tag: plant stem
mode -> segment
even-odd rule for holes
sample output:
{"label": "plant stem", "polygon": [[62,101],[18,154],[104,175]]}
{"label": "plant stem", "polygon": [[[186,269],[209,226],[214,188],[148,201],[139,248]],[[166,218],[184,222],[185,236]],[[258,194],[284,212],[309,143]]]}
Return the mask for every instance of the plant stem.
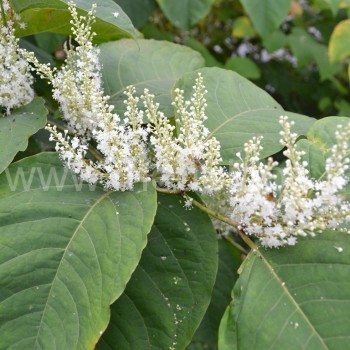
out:
{"label": "plant stem", "polygon": [[167,194],[180,194],[183,192],[180,190],[173,190],[164,188],[160,188],[158,187],[156,188],[157,192]]}
{"label": "plant stem", "polygon": [[243,241],[254,251],[258,251],[258,247],[256,245],[249,237],[244,234],[240,228],[241,225],[236,221],[224,216],[217,212],[209,208],[197,201],[191,198],[192,204],[200,209],[204,212],[213,217],[237,229],[238,232]]}
{"label": "plant stem", "polygon": [[208,214],[209,215],[227,224],[236,228],[237,229],[239,229],[240,224],[236,221],[226,217],[219,213],[207,207],[201,203],[191,198],[192,204]]}
{"label": "plant stem", "polygon": [[[237,229],[239,234],[242,239],[253,251],[258,252],[258,248],[254,242],[250,238],[244,234],[240,228],[240,224],[236,221],[229,218],[207,207],[203,204],[197,201],[191,197],[189,197],[180,190],[173,190],[162,188],[156,187],[157,192],[167,194],[179,194],[183,196],[183,197],[187,197],[191,199],[192,204],[204,212],[213,217]],[[247,253],[245,249],[229,237],[223,236],[229,242],[242,252]]]}
{"label": "plant stem", "polygon": [[238,222],[227,217],[207,207],[201,203],[192,198],[191,197],[192,204],[196,207],[200,209],[209,215],[235,228],[236,229],[243,240],[247,245],[247,246],[253,250],[257,251],[259,249],[258,248],[254,242],[246,235],[240,230],[240,226],[241,226]]}

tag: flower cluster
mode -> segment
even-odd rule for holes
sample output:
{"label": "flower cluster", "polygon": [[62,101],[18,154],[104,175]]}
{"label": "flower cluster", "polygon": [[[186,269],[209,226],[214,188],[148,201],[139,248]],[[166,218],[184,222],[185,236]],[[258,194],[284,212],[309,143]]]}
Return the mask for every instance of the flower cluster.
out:
{"label": "flower cluster", "polygon": [[[147,133],[142,127],[142,113],[137,108],[138,98],[134,97],[135,89],[131,87],[126,91],[127,99],[127,109],[123,123],[117,114],[113,113],[113,106],[108,104],[109,97],[103,94],[101,79],[101,66],[99,62],[99,51],[91,42],[94,35],[91,28],[95,19],[93,14],[96,8],[95,4],[86,16],[78,16],[75,4],[69,1],[68,5],[72,18],[72,31],[78,45],[75,49],[71,46],[65,47],[66,59],[61,69],[52,69],[49,65],[41,64],[32,53],[23,50],[23,54],[33,65],[33,69],[43,78],[48,79],[53,88],[53,96],[59,103],[64,119],[68,123],[68,128],[64,135],[60,134],[55,127],[48,126],[47,128],[51,133],[51,139],[57,142],[56,149],[67,166],[89,183],[102,182],[106,188],[122,191],[132,189],[135,182],[144,181],[149,181],[147,156],[145,144]],[[91,140],[95,140],[97,149],[101,156],[95,163],[85,157]],[[76,137],[70,138],[67,133],[72,133]]]}
{"label": "flower cluster", "polygon": [[203,82],[203,77],[199,74],[193,88],[193,94],[190,101],[185,101],[184,96],[184,91],[177,89],[175,91],[174,105],[177,117],[176,122],[179,127],[177,137],[173,136],[175,127],[171,125],[168,119],[158,109],[159,105],[154,102],[154,97],[146,90],[142,97],[146,111],[147,116],[150,122],[149,132],[151,133],[150,142],[153,148],[155,157],[154,167],[161,176],[160,183],[166,187],[177,190],[185,191],[189,190],[196,191],[206,194],[212,194],[222,189],[225,173],[219,165],[221,161],[220,150],[220,143],[213,137],[210,138],[208,129],[204,126],[204,122],[207,118],[205,114],[206,102],[204,95],[206,92]]}
{"label": "flower cluster", "polygon": [[248,235],[255,235],[264,246],[273,247],[295,244],[298,236],[314,235],[316,231],[328,228],[336,228],[342,223],[350,221],[350,203],[344,201],[339,192],[349,182],[345,175],[350,160],[347,156],[348,152],[348,145],[347,140],[350,136],[350,125],[336,133],[337,144],[332,148],[330,157],[326,160],[326,171],[324,177],[317,180],[310,177],[308,169],[308,163],[302,159],[304,152],[297,149],[296,144],[297,134],[290,132],[293,122],[289,122],[287,117],[281,116],[280,123],[282,128],[281,135],[281,144],[286,147],[284,154],[287,158],[283,173],[282,183],[278,184],[273,169],[279,164],[270,159],[265,163],[259,161],[261,148],[260,142],[261,138],[256,137],[244,145],[245,156],[241,163],[234,164],[234,170],[230,173],[228,182],[224,191],[229,192],[230,197],[225,206],[225,211],[231,218],[239,223],[239,229]]}
{"label": "flower cluster", "polygon": [[[108,189],[119,191],[132,189],[136,182],[158,179],[158,184],[168,189],[182,192],[196,191],[209,198],[212,206],[236,224],[236,228],[245,234],[257,237],[263,246],[272,247],[295,244],[298,236],[312,235],[319,230],[338,227],[342,223],[350,221],[350,204],[344,201],[339,193],[348,182],[346,175],[350,160],[347,140],[350,136],[350,125],[336,132],[336,145],[332,148],[324,176],[317,180],[310,177],[307,162],[303,160],[303,152],[296,147],[297,135],[291,131],[293,122],[289,122],[287,117],[281,117],[281,143],[285,148],[284,154],[286,160],[283,172],[283,181],[279,182],[274,172],[279,163],[270,158],[263,162],[260,157],[262,137],[255,137],[244,145],[244,154],[236,154],[241,161],[234,164],[232,171],[228,172],[221,166],[220,145],[205,126],[206,93],[202,75],[197,76],[190,100],[185,100],[184,90],[174,89],[175,127],[159,109],[159,104],[155,102],[155,97],[146,89],[140,98],[136,96],[136,88],[131,86],[126,89],[126,110],[122,119],[113,112],[113,106],[108,104],[109,97],[103,94],[100,63],[98,58],[99,50],[90,43],[94,35],[91,30],[95,6],[86,17],[78,16],[75,5],[69,2],[69,8],[72,15],[72,30],[79,47],[73,48],[71,44],[65,48],[67,58],[61,69],[53,69],[48,65],[40,64],[33,54],[23,50],[23,55],[32,63],[36,72],[52,84],[54,98],[58,101],[68,128],[63,134],[57,131],[56,127],[48,126],[52,140],[56,141],[56,149],[67,166],[89,183],[101,182]],[[91,148],[90,144],[94,145],[95,162],[86,156]],[[186,203],[189,207],[192,203],[190,198]],[[144,116],[148,121],[148,125],[144,125]],[[143,103],[144,111],[138,108]]]}
{"label": "flower cluster", "polygon": [[[104,96],[101,81],[101,68],[98,57],[99,51],[92,45],[91,41],[94,35],[91,31],[91,25],[94,21],[94,6],[86,17],[78,16],[75,5],[70,1],[69,8],[72,15],[73,34],[78,45],[76,49],[66,47],[66,61],[60,70],[53,69],[48,65],[40,64],[33,53],[23,51],[23,55],[33,64],[35,70],[40,76],[49,80],[53,87],[53,97],[58,101],[69,129],[63,137],[55,128],[48,126],[52,139],[58,142],[56,147],[67,166],[90,182],[102,181],[106,188],[117,190],[125,190],[132,189],[135,182],[151,180],[148,173],[152,172],[160,179],[160,183],[168,188],[187,191],[192,190],[210,194],[221,189],[224,172],[220,165],[220,143],[214,138],[208,138],[209,130],[204,126],[206,102],[204,98],[205,90],[202,76],[197,77],[191,101],[184,101],[184,91],[175,90],[174,106],[176,110],[179,127],[178,137],[174,137],[174,128],[169,121],[158,109],[158,104],[154,102],[154,97],[146,89],[141,97],[150,123],[148,129],[142,126],[144,112],[138,108],[139,98],[135,96],[135,87],[128,87],[126,93],[126,110],[123,120],[113,112],[113,106],[108,105],[108,96]],[[88,147],[88,142],[92,140],[96,143],[96,147],[102,157],[95,163],[85,160],[89,165],[83,165]],[[151,149],[147,149],[146,142],[149,136]],[[68,132],[74,134],[74,138],[68,137]],[[91,173],[91,179],[87,178]]]}
{"label": "flower cluster", "polygon": [[11,109],[19,107],[28,103],[34,98],[34,91],[31,86],[33,82],[33,79],[29,71],[29,66],[26,60],[21,57],[18,52],[18,40],[15,36],[14,31],[14,20],[19,21],[20,19],[19,15],[13,13],[8,0],[3,0],[0,6],[0,106],[4,108],[7,114],[10,114]]}
{"label": "flower cluster", "polygon": [[78,46],[74,49],[71,44],[64,47],[66,58],[65,63],[60,70],[52,69],[49,64],[41,64],[34,55],[33,53],[23,50],[22,53],[34,66],[37,73],[43,78],[48,79],[53,88],[53,97],[59,103],[64,119],[67,123],[70,131],[77,135],[90,139],[92,131],[96,128],[96,121],[103,113],[109,113],[109,107],[106,102],[107,98],[103,96],[101,88],[101,67],[99,63],[99,49],[92,45],[92,40],[95,34],[91,32],[91,27],[94,22],[94,18],[93,14],[97,8],[94,4],[86,17],[82,16],[78,16],[75,4],[71,2],[68,5],[72,18],[71,22],[73,35]]}

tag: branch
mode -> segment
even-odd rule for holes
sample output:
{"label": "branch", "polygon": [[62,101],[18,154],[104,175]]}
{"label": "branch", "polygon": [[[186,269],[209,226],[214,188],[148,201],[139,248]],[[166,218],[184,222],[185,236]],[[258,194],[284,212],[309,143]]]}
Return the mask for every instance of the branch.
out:
{"label": "branch", "polygon": [[157,187],[156,190],[157,192],[167,194],[181,194],[184,193],[180,190],[174,190],[163,188]]}
{"label": "branch", "polygon": [[192,204],[202,210],[202,211],[215,218],[235,228],[238,232],[243,241],[254,251],[258,252],[258,248],[256,245],[248,236],[243,233],[241,229],[241,225],[236,221],[224,216],[217,212],[209,208],[197,201],[191,198]]}
{"label": "branch", "polygon": [[[207,207],[203,204],[190,197],[180,190],[174,190],[163,188],[156,187],[157,192],[167,194],[174,194],[181,195],[184,197],[190,198],[192,204],[210,216],[215,218],[233,227],[238,231],[241,238],[253,251],[258,252],[258,248],[254,242],[247,236],[241,231],[241,226],[238,222],[227,217]],[[245,249],[237,243],[228,237],[222,236],[232,244],[238,249],[244,253],[247,253]]]}

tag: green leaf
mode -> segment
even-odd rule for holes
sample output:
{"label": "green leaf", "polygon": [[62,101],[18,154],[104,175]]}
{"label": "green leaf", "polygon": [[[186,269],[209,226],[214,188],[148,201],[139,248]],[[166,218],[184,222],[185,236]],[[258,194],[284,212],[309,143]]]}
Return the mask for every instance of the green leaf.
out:
{"label": "green leaf", "polygon": [[316,6],[319,7],[323,8],[330,9],[334,17],[337,13],[341,4],[344,3],[348,2],[349,4],[349,0],[316,0],[315,3]]}
{"label": "green leaf", "polygon": [[[71,18],[67,6],[68,0],[10,0],[10,1],[16,12],[20,14],[22,22],[26,23],[26,29],[17,28],[16,33],[19,36],[23,36],[45,32],[51,32],[68,35],[71,34],[71,26],[70,22]],[[113,0],[75,0],[78,11],[84,15],[91,9],[92,4],[97,4],[96,15],[96,22],[92,29],[98,34],[95,38],[95,42],[101,42],[120,39],[121,38],[138,36],[137,30],[133,26],[128,16],[123,11],[120,6],[116,4]],[[116,12],[119,15],[115,16]]]}
{"label": "green leaf", "polygon": [[273,0],[240,0],[245,10],[249,16],[254,26],[259,34],[264,37],[270,34],[279,27],[279,26],[285,18],[291,5],[291,0],[281,0],[277,1]]}
{"label": "green leaf", "polygon": [[310,173],[310,176],[316,179],[320,178],[324,174],[325,168],[326,154],[319,148],[317,144],[307,139],[303,139],[298,141],[297,145],[299,150],[300,150],[306,153],[302,158],[303,160],[308,162],[308,169]]}
{"label": "green leaf", "polygon": [[128,40],[126,39],[115,42],[107,43],[100,46],[101,52],[100,56],[103,67],[103,77],[105,93],[111,97],[109,102],[115,106],[118,113],[122,116],[126,108],[123,102],[125,99],[124,90],[129,85],[135,85],[138,95],[142,94],[145,88],[149,89],[151,93],[156,96],[156,100],[160,103],[161,109],[167,116],[172,116],[174,113],[171,103],[171,89],[175,82],[185,73],[204,66],[204,60],[200,54],[186,47],[164,41],[146,40]]}
{"label": "green leaf", "polygon": [[201,19],[209,13],[212,6],[215,2],[215,0],[188,0],[184,1],[164,0],[157,0],[158,3],[165,15],[174,25],[183,30],[188,30]]}
{"label": "green leaf", "polygon": [[145,39],[150,39],[163,40],[173,42],[175,41],[175,34],[165,30],[160,29],[156,24],[155,24],[148,22],[142,28],[142,32],[144,36]]}
{"label": "green leaf", "polygon": [[98,349],[146,350],[151,349],[184,349],[191,339],[195,330],[199,324],[209,303],[217,271],[217,241],[216,234],[207,215],[195,208],[185,211],[184,202],[179,196],[169,195],[159,195],[158,209],[153,228],[149,236],[148,244],[144,251],[139,265],[127,286],[124,293],[112,306],[112,315],[110,324],[99,345]]}
{"label": "green leaf", "polygon": [[341,99],[337,101],[336,100],[334,104],[338,111],[337,115],[338,114],[340,116],[345,116],[350,117],[350,104],[347,100],[343,99]]}
{"label": "green leaf", "polygon": [[253,60],[249,58],[245,57],[235,57],[227,60],[225,64],[225,68],[228,69],[232,70],[243,76],[248,79],[259,79],[261,76],[261,72],[259,68]]}
{"label": "green leaf", "polygon": [[327,47],[325,45],[317,44],[318,45],[314,45],[311,49],[314,57],[319,69],[320,76],[320,80],[321,82],[327,79],[334,79],[334,75],[338,73],[341,69],[342,67],[340,63],[331,63],[329,59]]}
{"label": "green leaf", "polygon": [[62,50],[63,49],[63,45],[66,39],[64,35],[52,33],[45,32],[45,33],[36,34],[35,36],[35,40],[37,44],[38,48],[39,48],[52,55],[58,50]]}
{"label": "green leaf", "polygon": [[[318,179],[325,174],[325,165],[326,161],[331,155],[331,148],[336,142],[335,134],[339,127],[345,126],[349,124],[349,118],[345,117],[327,117],[317,121],[313,125],[309,130],[307,134],[307,139],[302,139],[297,142],[298,149],[306,152],[302,159],[308,162],[308,170],[312,178]],[[342,195],[345,200],[350,200],[350,185],[348,185],[341,191]],[[350,168],[346,173],[346,177],[350,178]],[[347,141],[350,147],[350,140]]]}
{"label": "green leaf", "polygon": [[[303,66],[308,64],[314,60],[314,56],[313,51],[314,47],[319,45],[312,36],[303,29],[299,27],[294,27],[290,35],[287,36],[289,46],[290,46],[294,56],[298,59],[298,65]],[[309,48],[306,51],[305,47]]]}
{"label": "green leaf", "polygon": [[221,320],[219,329],[218,350],[237,350],[236,331],[235,324],[233,302],[227,308]]}
{"label": "green leaf", "polygon": [[46,121],[47,111],[44,105],[44,100],[40,98],[35,98],[32,102],[22,107],[12,111],[10,115],[6,116],[0,115],[0,173],[11,163],[17,153],[26,149],[28,145],[28,138],[39,130],[45,126]]}
{"label": "green leaf", "polygon": [[195,80],[200,71],[204,79],[204,84],[208,92],[205,97],[208,105],[206,112],[207,116],[206,125],[210,131],[209,137],[214,136],[221,142],[221,152],[224,164],[231,164],[233,160],[237,159],[236,153],[243,150],[243,144],[257,134],[263,136],[262,144],[264,148],[261,154],[262,159],[281,150],[282,146],[279,142],[281,129],[278,121],[281,115],[288,115],[290,119],[295,121],[294,131],[300,135],[305,135],[307,131],[314,121],[314,119],[301,115],[284,111],[278,103],[263,90],[259,88],[248,80],[233,72],[217,68],[204,68],[194,72],[186,74],[176,83],[176,86],[184,90],[186,98],[190,98]]}
{"label": "green leaf", "polygon": [[350,19],[346,19],[338,23],[332,33],[329,43],[329,54],[331,62],[341,62],[350,55],[350,47],[348,44],[350,40]]}
{"label": "green leaf", "polygon": [[196,39],[192,37],[187,37],[184,41],[184,45],[185,45],[200,53],[203,57],[205,60],[205,66],[210,67],[214,66],[218,67],[222,67],[222,65],[201,42]]}
{"label": "green leaf", "polygon": [[134,26],[138,28],[145,24],[152,13],[156,5],[155,0],[113,0],[113,1],[117,3],[129,17],[132,21]]}
{"label": "green leaf", "polygon": [[325,173],[325,161],[331,154],[331,148],[336,142],[335,134],[339,125],[346,126],[349,122],[349,118],[343,117],[326,117],[317,121],[312,125],[307,134],[307,139],[299,140],[297,144],[299,148],[305,152],[303,159],[307,161],[310,174],[313,178],[317,179]]}
{"label": "green leaf", "polygon": [[284,33],[281,31],[275,31],[270,35],[264,38],[263,39],[263,45],[269,53],[272,53],[277,50],[284,47],[288,44],[288,36]]}
{"label": "green leaf", "polygon": [[222,239],[218,241],[219,245],[219,266],[211,301],[207,311],[202,321],[200,326],[194,336],[191,344],[186,350],[205,349],[209,349],[213,350],[217,348],[219,324],[227,305],[231,300],[231,291],[238,276],[237,271],[241,262],[241,259],[239,251],[231,246],[226,240]]}
{"label": "green leaf", "polygon": [[242,16],[235,19],[233,24],[232,27],[232,36],[236,38],[245,38],[252,37],[256,36],[256,32],[249,18],[245,16]]}
{"label": "green leaf", "polygon": [[[304,66],[308,65],[311,61],[316,61],[319,70],[320,78],[320,82],[329,79],[334,80],[334,75],[340,71],[342,67],[339,63],[330,62],[328,51],[327,47],[319,43],[308,33],[303,29],[298,27],[294,27],[291,34],[287,36],[289,45],[291,47],[293,54],[298,60],[298,66]],[[305,47],[308,47],[308,50],[305,50]]]}
{"label": "green leaf", "polygon": [[350,273],[350,236],[346,234],[332,231],[324,231],[315,237],[302,238],[296,246],[277,249],[261,250],[262,258],[250,252],[242,267],[242,271],[234,289],[234,299],[229,309],[226,313],[220,332],[220,350],[229,349],[254,349],[258,350],[273,349],[346,349],[349,343],[350,335],[350,283],[348,277]]}
{"label": "green leaf", "polygon": [[140,184],[131,192],[111,192],[79,182],[75,175],[62,166],[56,154],[52,153],[45,153],[14,163],[0,178],[0,315],[1,349],[92,349],[108,324],[109,318],[109,305],[118,298],[138,263],[147,240],[147,234],[151,227],[156,209],[156,192],[151,184],[144,186]]}

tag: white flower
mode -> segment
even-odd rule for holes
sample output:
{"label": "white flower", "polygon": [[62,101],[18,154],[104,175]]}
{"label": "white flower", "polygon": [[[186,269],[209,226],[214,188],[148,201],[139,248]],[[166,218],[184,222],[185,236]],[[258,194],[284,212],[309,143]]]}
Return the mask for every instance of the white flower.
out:
{"label": "white flower", "polygon": [[[74,51],[72,47],[65,47],[67,58],[60,70],[53,69],[48,65],[40,64],[33,54],[23,51],[24,56],[34,65],[36,71],[44,78],[48,79],[53,87],[53,96],[58,101],[69,130],[75,135],[72,139],[67,134],[63,136],[54,128],[48,127],[53,139],[57,142],[56,148],[66,165],[88,182],[94,183],[98,181],[102,182],[106,188],[121,191],[132,189],[135,182],[151,180],[148,175],[149,169],[146,145],[147,131],[142,128],[142,112],[137,109],[138,98],[134,97],[135,89],[131,87],[127,89],[127,110],[125,114],[125,123],[121,122],[119,116],[113,112],[113,106],[108,105],[108,96],[103,96],[101,73],[101,66],[99,62],[99,49],[93,46],[92,41],[94,34],[91,30],[91,26],[95,20],[93,15],[96,5],[88,13],[87,17],[79,16],[75,4],[69,1],[68,5],[72,18],[72,31],[78,46]],[[88,142],[92,140],[95,142],[97,151],[101,153],[101,159],[94,163],[85,158]]]}
{"label": "white flower", "polygon": [[244,145],[245,155],[241,163],[235,164],[226,189],[230,192],[230,198],[225,210],[232,218],[240,223],[242,231],[248,235],[256,235],[263,246],[273,247],[296,244],[297,236],[314,235],[317,230],[328,228],[335,228],[350,219],[350,204],[343,201],[338,193],[348,182],[345,173],[350,161],[347,157],[348,149],[347,140],[350,136],[350,125],[337,132],[336,136],[337,142],[332,149],[331,156],[326,163],[326,180],[311,179],[307,169],[308,163],[302,160],[303,152],[297,150],[295,144],[297,135],[291,132],[292,122],[289,122],[287,117],[280,117],[281,129],[281,144],[286,147],[284,154],[287,158],[283,173],[284,177],[281,185],[277,185],[272,170],[278,164],[269,159],[266,164],[259,161],[259,155],[262,148],[260,144],[261,138],[255,138]]}
{"label": "white flower", "polygon": [[150,142],[153,147],[155,158],[155,162],[154,166],[156,170],[160,175],[161,183],[168,188],[184,191],[189,190],[198,191],[205,194],[212,194],[220,190],[223,186],[223,181],[225,173],[220,165],[221,160],[220,151],[220,143],[214,138],[207,138],[209,133],[208,129],[204,126],[204,122],[207,118],[205,114],[206,102],[204,96],[206,92],[203,82],[203,77],[199,74],[193,89],[193,94],[190,101],[184,101],[184,92],[178,89],[175,90],[175,96],[173,104],[176,112],[176,121],[179,127],[178,136],[174,137],[175,127],[171,125],[168,119],[158,109],[159,105],[154,102],[154,97],[146,89],[142,97],[146,110],[146,114],[151,124],[149,130],[151,134]]}
{"label": "white flower", "polygon": [[[18,54],[18,40],[15,36],[12,17],[13,15],[8,0],[2,0],[2,8],[0,5],[0,106],[5,108],[7,114],[10,114],[11,109],[19,107],[28,103],[34,98],[34,91],[31,86],[33,83],[33,78],[30,73],[28,63]],[[18,20],[18,16],[16,16],[15,20]]]}

